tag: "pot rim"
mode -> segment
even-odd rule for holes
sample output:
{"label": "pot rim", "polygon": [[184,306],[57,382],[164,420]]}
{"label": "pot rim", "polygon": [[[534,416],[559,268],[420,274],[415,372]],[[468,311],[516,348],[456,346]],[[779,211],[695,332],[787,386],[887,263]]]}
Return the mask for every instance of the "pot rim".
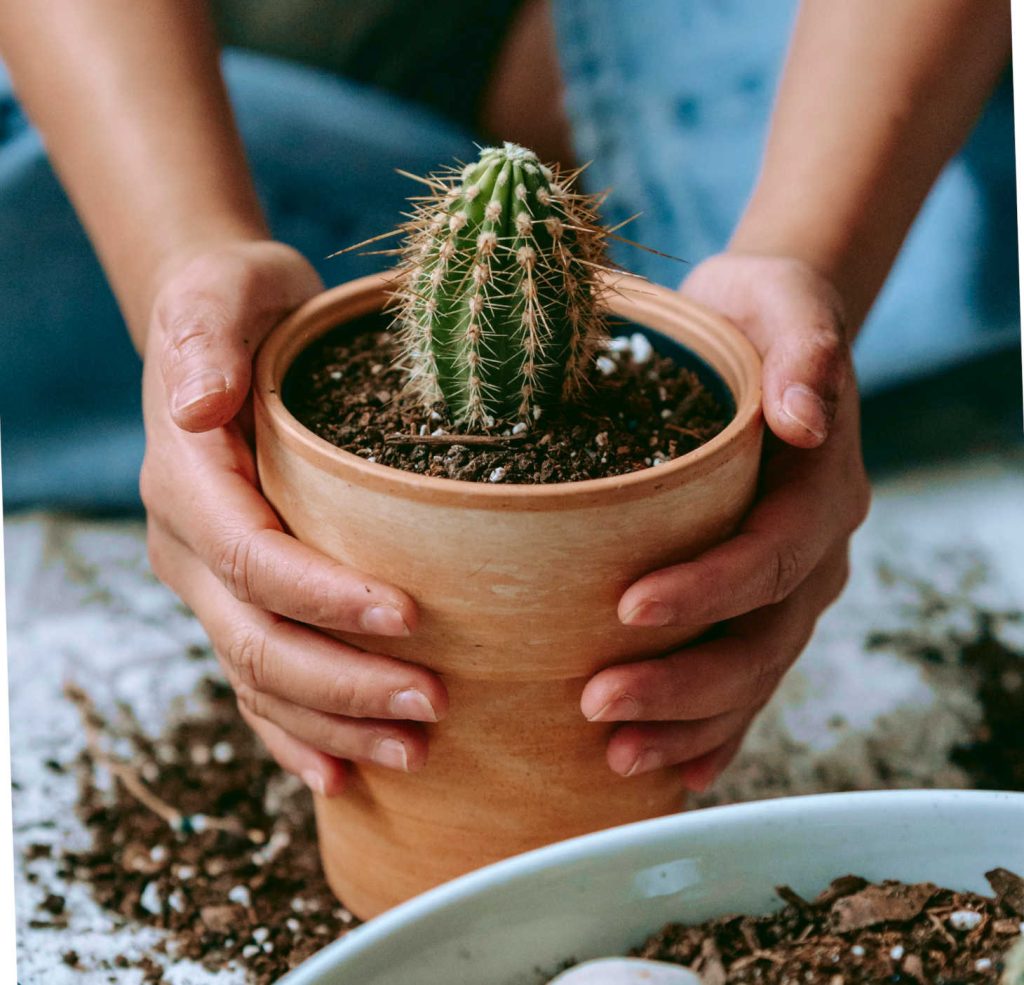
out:
{"label": "pot rim", "polygon": [[[727,318],[678,293],[626,273],[607,274],[604,295],[610,312],[666,334],[700,356],[721,377],[734,398],[736,410],[732,420],[718,435],[691,452],[662,464],[621,475],[558,483],[536,484],[519,483],[493,484],[424,475],[365,460],[328,442],[303,425],[284,404],[281,391],[285,375],[299,353],[332,328],[382,308],[394,281],[393,271],[359,278],[325,291],[303,304],[270,332],[257,353],[253,377],[254,404],[258,421],[261,417],[276,438],[325,471],[386,493],[417,499],[441,499],[482,509],[549,509],[554,503],[583,505],[633,499],[651,490],[674,486],[711,471],[732,455],[732,446],[746,434],[761,431],[761,359],[752,344]],[[668,330],[670,325],[683,326],[686,339]]]}

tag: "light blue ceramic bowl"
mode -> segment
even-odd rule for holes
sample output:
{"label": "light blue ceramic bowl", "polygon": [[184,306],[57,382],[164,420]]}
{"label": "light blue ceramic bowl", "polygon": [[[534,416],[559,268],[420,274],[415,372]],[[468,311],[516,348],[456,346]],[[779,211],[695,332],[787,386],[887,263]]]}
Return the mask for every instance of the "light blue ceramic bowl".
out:
{"label": "light blue ceramic bowl", "polygon": [[766,912],[780,905],[772,887],[784,882],[805,896],[816,894],[834,878],[851,872],[873,879],[929,880],[953,888],[989,892],[984,871],[1000,866],[1024,873],[1024,794],[964,791],[892,791],[798,797],[696,811],[629,825],[564,842],[498,863],[444,885],[376,918],[322,951],[284,979],[280,985],[542,985],[563,961],[624,953],[669,921],[698,921],[728,912]]}

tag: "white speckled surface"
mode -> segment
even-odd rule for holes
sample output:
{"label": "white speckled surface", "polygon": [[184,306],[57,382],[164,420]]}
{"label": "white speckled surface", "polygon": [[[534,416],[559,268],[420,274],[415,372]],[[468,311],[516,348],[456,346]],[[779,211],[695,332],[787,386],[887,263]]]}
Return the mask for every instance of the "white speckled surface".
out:
{"label": "white speckled surface", "polygon": [[[809,649],[753,731],[745,750],[705,803],[856,787],[964,785],[964,776],[947,762],[948,749],[967,734],[979,711],[958,671],[948,668],[924,669],[886,651],[864,652],[863,643],[869,632],[908,626],[905,608],[911,593],[904,585],[885,586],[875,572],[880,561],[943,588],[954,589],[980,562],[989,575],[971,588],[972,597],[999,610],[1019,605],[1024,596],[1024,457],[1017,451],[946,466],[927,466],[878,483],[872,515],[855,541],[852,579],[842,599],[823,619]],[[172,710],[174,700],[189,693],[207,666],[186,659],[186,646],[203,641],[202,629],[148,573],[142,525],[124,521],[83,521],[36,514],[9,519],[5,526],[9,631],[20,985],[118,985],[141,982],[141,972],[97,968],[104,958],[146,951],[156,939],[155,931],[113,931],[81,886],[64,887],[71,922],[67,930],[33,929],[28,925],[46,888],[58,886],[49,859],[31,862],[40,884],[28,883],[20,849],[32,841],[80,842],[85,833],[74,816],[75,784],[73,774],[56,774],[42,765],[47,758],[70,762],[83,743],[76,713],[61,696],[61,682],[70,675],[107,703],[123,698],[155,734]],[[230,968],[214,975],[190,963],[179,963],[166,976],[176,985],[244,983],[244,969]],[[88,971],[74,971],[61,963],[61,953],[73,947]],[[948,624],[965,616],[955,608],[933,630],[940,641]]]}

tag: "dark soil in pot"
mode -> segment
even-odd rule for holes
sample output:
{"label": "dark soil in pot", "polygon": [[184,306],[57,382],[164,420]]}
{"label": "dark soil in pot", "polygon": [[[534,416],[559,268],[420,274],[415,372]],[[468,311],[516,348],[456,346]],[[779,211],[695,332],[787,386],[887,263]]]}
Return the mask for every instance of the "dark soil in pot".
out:
{"label": "dark soil in pot", "polygon": [[549,410],[531,425],[498,425],[486,431],[454,426],[443,403],[426,410],[404,392],[404,371],[396,363],[399,353],[382,315],[327,332],[298,358],[287,375],[283,397],[287,407],[306,427],[336,446],[374,462],[430,476],[471,481],[537,484],[574,481],[626,474],[663,463],[690,452],[721,432],[734,414],[730,395],[715,374],[695,357],[667,339],[638,332],[614,339],[592,367],[588,394],[581,404]]}

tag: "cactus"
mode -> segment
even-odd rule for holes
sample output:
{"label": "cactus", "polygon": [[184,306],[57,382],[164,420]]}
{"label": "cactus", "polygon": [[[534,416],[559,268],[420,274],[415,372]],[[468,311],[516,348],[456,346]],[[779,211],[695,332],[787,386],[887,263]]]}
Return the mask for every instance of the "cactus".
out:
{"label": "cactus", "polygon": [[596,199],[572,190],[577,173],[565,178],[539,162],[534,152],[507,142],[500,148],[484,148],[475,163],[422,179],[432,192],[416,200],[400,251],[401,286],[395,293],[396,323],[400,331],[411,388],[427,406],[443,398],[455,422],[488,426],[497,422],[534,421],[546,408],[580,396],[599,340],[606,334],[601,313],[597,275],[602,265],[607,230],[596,223]]}

